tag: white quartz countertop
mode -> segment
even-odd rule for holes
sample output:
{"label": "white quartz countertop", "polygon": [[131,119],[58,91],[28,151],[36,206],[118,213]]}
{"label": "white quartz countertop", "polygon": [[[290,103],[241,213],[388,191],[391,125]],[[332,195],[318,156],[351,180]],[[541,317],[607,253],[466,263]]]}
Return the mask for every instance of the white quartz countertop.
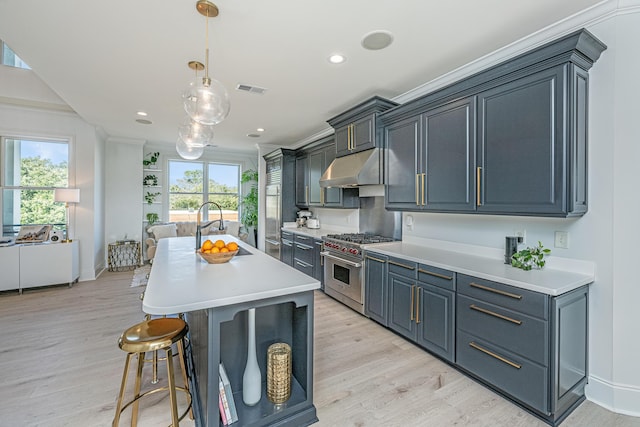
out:
{"label": "white quartz countertop", "polygon": [[195,253],[195,237],[160,238],[143,301],[143,309],[145,313],[158,315],[178,313],[242,303],[318,289],[321,285],[317,280],[289,266],[230,235],[214,236],[227,242],[235,241],[252,255],[237,255],[225,264],[209,264]]}
{"label": "white quartz countertop", "polygon": [[497,259],[438,249],[433,247],[397,242],[365,245],[366,250],[386,255],[398,257],[417,262],[488,280],[494,281],[554,296],[562,294],[594,281],[594,275],[577,273],[554,269],[546,267],[541,270],[526,271],[512,267]]}
{"label": "white quartz countertop", "polygon": [[284,227],[280,229],[283,231],[290,232],[307,236],[315,238],[320,238],[329,234],[340,234],[346,232],[343,230],[339,230],[334,228],[328,227],[322,227],[318,229],[310,229],[306,227]]}

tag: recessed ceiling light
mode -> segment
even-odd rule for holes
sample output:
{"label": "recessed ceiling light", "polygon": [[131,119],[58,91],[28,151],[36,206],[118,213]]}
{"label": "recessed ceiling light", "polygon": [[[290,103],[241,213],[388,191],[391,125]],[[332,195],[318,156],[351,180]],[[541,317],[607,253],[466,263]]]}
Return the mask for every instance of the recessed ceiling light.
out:
{"label": "recessed ceiling light", "polygon": [[263,128],[257,128],[256,130],[259,132],[263,132],[266,130]]}
{"label": "recessed ceiling light", "polygon": [[149,114],[143,111],[139,111],[136,114],[139,116],[141,116],[145,117]]}
{"label": "recessed ceiling light", "polygon": [[365,34],[360,44],[366,49],[371,50],[380,50],[385,48],[389,46],[393,41],[393,35],[391,32],[384,30],[378,30]]}
{"label": "recessed ceiling light", "polygon": [[337,64],[343,63],[346,59],[346,57],[344,55],[340,54],[332,54],[328,59],[330,63]]}
{"label": "recessed ceiling light", "polygon": [[140,124],[148,125],[152,124],[152,121],[145,119],[136,119],[135,121]]}

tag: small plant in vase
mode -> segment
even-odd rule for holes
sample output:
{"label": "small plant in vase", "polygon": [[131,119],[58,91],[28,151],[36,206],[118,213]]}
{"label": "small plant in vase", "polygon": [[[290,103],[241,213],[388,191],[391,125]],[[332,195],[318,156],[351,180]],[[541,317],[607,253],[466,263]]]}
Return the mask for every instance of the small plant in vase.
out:
{"label": "small plant in vase", "polygon": [[[143,160],[143,166],[147,168],[155,169],[156,168],[156,164],[158,160],[160,153],[158,152],[154,152],[152,153],[148,153],[145,157]],[[147,159],[146,157],[150,157]]]}
{"label": "small plant in vase", "polygon": [[159,219],[159,215],[156,213],[147,213],[146,216],[149,227],[150,226],[157,222]]}
{"label": "small plant in vase", "polygon": [[534,266],[538,269],[542,269],[546,265],[545,257],[551,253],[551,250],[544,247],[540,241],[538,241],[538,245],[533,247],[528,247],[515,253],[512,257],[511,264],[514,267],[527,271],[531,270]]}
{"label": "small plant in vase", "polygon": [[158,180],[157,176],[153,175],[146,175],[143,181],[145,186],[157,186],[158,184]]}
{"label": "small plant in vase", "polygon": [[149,192],[146,192],[145,197],[144,195],[145,200],[148,204],[152,204],[155,200],[155,198],[161,193],[157,192],[153,193]]}

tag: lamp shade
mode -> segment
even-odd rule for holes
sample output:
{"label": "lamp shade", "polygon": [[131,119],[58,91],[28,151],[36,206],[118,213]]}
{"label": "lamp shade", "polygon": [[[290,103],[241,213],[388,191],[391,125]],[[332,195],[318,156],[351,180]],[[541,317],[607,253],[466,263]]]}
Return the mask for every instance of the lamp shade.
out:
{"label": "lamp shade", "polygon": [[54,202],[76,203],[80,202],[79,201],[79,189],[65,188],[58,188],[54,190]]}

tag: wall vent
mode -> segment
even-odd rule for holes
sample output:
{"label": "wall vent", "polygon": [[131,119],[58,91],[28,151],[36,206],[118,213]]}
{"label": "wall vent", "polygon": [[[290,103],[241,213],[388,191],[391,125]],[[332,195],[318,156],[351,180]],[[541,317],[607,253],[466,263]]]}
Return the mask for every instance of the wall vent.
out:
{"label": "wall vent", "polygon": [[238,84],[236,88],[237,90],[241,91],[245,91],[247,92],[261,95],[265,93],[267,89],[261,87],[243,84]]}

